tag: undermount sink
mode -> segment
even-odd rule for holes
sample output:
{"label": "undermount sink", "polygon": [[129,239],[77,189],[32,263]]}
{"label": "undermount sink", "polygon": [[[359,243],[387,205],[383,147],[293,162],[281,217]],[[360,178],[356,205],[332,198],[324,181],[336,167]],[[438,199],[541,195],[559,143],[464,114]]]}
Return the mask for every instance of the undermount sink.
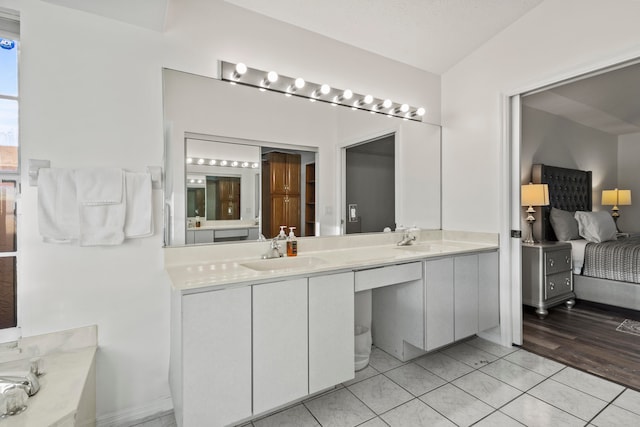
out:
{"label": "undermount sink", "polygon": [[260,260],[242,263],[240,265],[256,271],[278,271],[313,268],[327,263],[324,259],[313,257],[306,257],[299,256],[295,257],[285,257]]}

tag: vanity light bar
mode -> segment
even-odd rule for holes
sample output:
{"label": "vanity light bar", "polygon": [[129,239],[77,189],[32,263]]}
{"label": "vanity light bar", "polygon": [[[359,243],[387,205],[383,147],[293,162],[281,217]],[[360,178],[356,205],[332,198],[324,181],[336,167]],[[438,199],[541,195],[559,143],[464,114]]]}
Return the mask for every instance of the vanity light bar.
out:
{"label": "vanity light bar", "polygon": [[253,163],[245,161],[226,160],[188,157],[186,160],[186,165],[216,166],[221,166],[241,168],[250,168],[255,169],[259,167],[259,163]]}
{"label": "vanity light bar", "polygon": [[326,84],[319,84],[278,74],[274,71],[265,71],[248,67],[242,63],[237,64],[219,60],[219,76],[222,81],[258,88],[262,91],[269,91],[278,92],[290,97],[295,96],[308,99],[313,102],[318,101],[347,107],[356,110],[368,111],[374,114],[381,114],[392,117],[421,122],[426,111],[423,107],[413,107],[403,103],[395,103],[388,99],[381,99],[368,95],[357,94],[349,89],[341,89],[333,88]]}

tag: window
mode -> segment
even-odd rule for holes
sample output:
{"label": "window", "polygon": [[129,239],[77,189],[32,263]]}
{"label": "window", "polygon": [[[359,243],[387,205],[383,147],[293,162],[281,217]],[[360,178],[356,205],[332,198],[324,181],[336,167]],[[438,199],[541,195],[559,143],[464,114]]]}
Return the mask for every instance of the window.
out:
{"label": "window", "polygon": [[19,187],[19,161],[18,106],[19,102],[18,83],[18,70],[19,28],[16,14],[0,9],[0,329],[12,328],[17,326],[16,302],[16,265],[17,253],[16,198]]}

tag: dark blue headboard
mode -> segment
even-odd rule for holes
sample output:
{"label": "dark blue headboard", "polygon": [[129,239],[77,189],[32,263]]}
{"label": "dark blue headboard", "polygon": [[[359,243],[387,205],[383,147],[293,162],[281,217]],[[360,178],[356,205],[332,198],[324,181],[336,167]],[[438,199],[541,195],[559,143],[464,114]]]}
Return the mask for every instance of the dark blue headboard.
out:
{"label": "dark blue headboard", "polygon": [[578,211],[592,211],[592,172],[538,164],[533,164],[532,169],[532,183],[548,183],[549,191],[549,206],[538,208],[534,225],[534,236],[543,241],[553,241],[557,240],[549,219],[550,212],[552,207],[572,212]]}

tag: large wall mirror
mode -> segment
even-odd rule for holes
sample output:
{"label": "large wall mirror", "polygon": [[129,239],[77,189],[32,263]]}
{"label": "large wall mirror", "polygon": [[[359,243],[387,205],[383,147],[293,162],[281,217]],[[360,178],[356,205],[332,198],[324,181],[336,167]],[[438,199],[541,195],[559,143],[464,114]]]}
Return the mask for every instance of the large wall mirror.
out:
{"label": "large wall mirror", "polygon": [[[271,237],[278,226],[295,224],[299,236],[337,235],[344,233],[347,220],[344,181],[347,147],[387,135],[395,135],[395,199],[379,202],[395,207],[395,224],[438,230],[441,226],[440,126],[403,120],[308,100],[231,84],[216,79],[165,69],[163,73],[165,133],[165,243],[169,245],[254,240],[261,234]],[[268,189],[277,183],[276,171],[282,164],[293,165],[285,168],[287,174],[295,172],[297,183],[287,196],[289,203],[299,203],[299,211],[292,217],[273,219],[281,190]]]}

